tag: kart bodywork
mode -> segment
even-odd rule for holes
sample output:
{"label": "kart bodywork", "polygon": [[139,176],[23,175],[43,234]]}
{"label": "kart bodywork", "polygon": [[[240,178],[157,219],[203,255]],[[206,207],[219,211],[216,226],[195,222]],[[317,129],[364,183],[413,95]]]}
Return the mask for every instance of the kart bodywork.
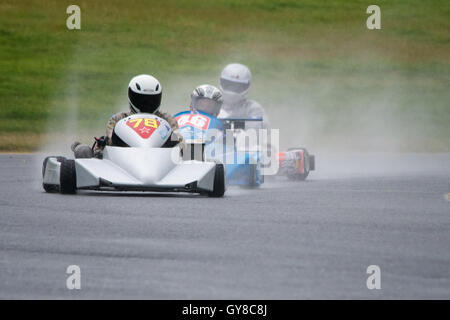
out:
{"label": "kart bodywork", "polygon": [[43,169],[43,185],[46,192],[59,191],[63,193],[74,193],[78,190],[148,191],[169,192],[187,192],[207,194],[211,196],[222,196],[225,190],[224,169],[222,165],[216,162],[191,159],[182,156],[181,147],[165,148],[159,147],[167,140],[171,132],[170,127],[165,120],[150,114],[137,114],[126,118],[117,123],[115,131],[127,147],[119,147],[105,146],[102,159],[93,158],[72,160],[61,157],[48,157],[44,160]]}
{"label": "kart bodywork", "polygon": [[279,164],[279,168],[278,175],[287,176],[291,180],[295,180],[300,181],[305,180],[311,171],[315,170],[315,156],[310,154],[305,148],[291,148],[286,151],[278,153],[277,156]]}
{"label": "kart bodywork", "polygon": [[263,153],[257,147],[243,148],[236,144],[237,135],[241,133],[245,126],[245,122],[249,121],[262,123],[262,119],[218,119],[206,113],[199,111],[194,112],[190,111],[184,111],[175,115],[182,135],[187,142],[193,142],[204,145],[204,153],[206,159],[212,159],[225,165],[226,184],[254,187],[261,185],[264,181],[264,177],[261,172]]}

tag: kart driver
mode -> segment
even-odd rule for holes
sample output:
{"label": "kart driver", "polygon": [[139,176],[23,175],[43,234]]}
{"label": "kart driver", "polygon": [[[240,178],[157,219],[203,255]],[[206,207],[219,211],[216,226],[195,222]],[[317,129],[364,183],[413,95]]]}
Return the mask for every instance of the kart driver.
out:
{"label": "kart driver", "polygon": [[[263,118],[262,129],[269,129],[270,126],[268,118],[263,108],[260,104],[253,100],[248,99],[248,93],[252,79],[251,73],[247,66],[237,63],[233,63],[227,65],[222,71],[220,77],[220,86],[223,96],[223,105],[218,118]],[[250,128],[253,124],[250,122],[245,125]]]}
{"label": "kart driver", "polygon": [[[256,101],[248,99],[248,94],[252,78],[251,72],[247,66],[237,63],[233,63],[227,65],[222,71],[220,77],[220,87],[222,91],[224,103],[218,116],[219,119],[228,118],[236,118],[251,119],[262,118],[262,123],[249,121],[245,123],[245,130],[250,129],[266,129],[268,133],[270,129],[270,125],[268,117],[263,107]],[[260,143],[265,146],[269,156],[273,151],[273,146],[265,136]]]}
{"label": "kart driver", "polygon": [[120,112],[112,116],[107,123],[106,131],[106,135],[99,138],[95,138],[96,142],[92,148],[79,142],[74,142],[71,147],[72,151],[74,152],[75,158],[90,158],[94,156],[101,158],[103,150],[106,145],[114,145],[112,137],[114,128],[117,122],[133,114],[140,113],[151,113],[166,120],[172,128],[172,135],[162,147],[172,147],[183,141],[182,137],[178,132],[178,124],[174,117],[166,113],[159,111],[162,94],[162,87],[158,80],[152,76],[143,74],[133,77],[128,86],[128,98],[130,110],[126,112]]}
{"label": "kart driver", "polygon": [[191,95],[191,106],[190,104],[191,111],[201,111],[211,115],[214,117],[217,117],[221,109],[223,102],[222,94],[220,90],[214,86],[206,84],[205,85],[201,85],[195,88]]}

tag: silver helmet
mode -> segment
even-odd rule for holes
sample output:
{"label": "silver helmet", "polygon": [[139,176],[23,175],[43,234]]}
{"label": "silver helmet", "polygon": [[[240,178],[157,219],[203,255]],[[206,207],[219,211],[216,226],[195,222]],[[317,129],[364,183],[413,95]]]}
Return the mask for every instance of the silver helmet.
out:
{"label": "silver helmet", "polygon": [[220,90],[214,86],[206,84],[199,86],[195,88],[191,95],[191,108],[195,111],[201,111],[209,114],[215,117],[219,114],[223,102],[222,95]]}
{"label": "silver helmet", "polygon": [[220,78],[220,87],[223,93],[224,104],[235,104],[243,100],[247,99],[247,95],[250,87],[252,76],[250,70],[244,65],[236,63],[231,63],[233,64],[229,64],[222,70]]}

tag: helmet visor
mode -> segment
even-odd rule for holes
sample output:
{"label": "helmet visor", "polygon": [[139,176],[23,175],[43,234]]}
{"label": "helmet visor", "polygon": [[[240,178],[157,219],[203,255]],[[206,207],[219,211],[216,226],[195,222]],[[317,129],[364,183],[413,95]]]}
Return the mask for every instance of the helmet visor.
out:
{"label": "helmet visor", "polygon": [[242,93],[246,91],[249,88],[250,84],[250,83],[237,82],[221,78],[220,81],[221,86],[223,90],[238,93]]}
{"label": "helmet visor", "polygon": [[208,98],[203,97],[193,96],[191,102],[192,107],[196,110],[204,112],[214,116],[218,115],[220,111],[222,103]]}
{"label": "helmet visor", "polygon": [[136,109],[137,108],[140,112],[147,113],[153,113],[159,108],[161,101],[161,93],[153,95],[136,93],[137,92],[135,92],[129,88],[128,91],[128,96],[130,101]]}

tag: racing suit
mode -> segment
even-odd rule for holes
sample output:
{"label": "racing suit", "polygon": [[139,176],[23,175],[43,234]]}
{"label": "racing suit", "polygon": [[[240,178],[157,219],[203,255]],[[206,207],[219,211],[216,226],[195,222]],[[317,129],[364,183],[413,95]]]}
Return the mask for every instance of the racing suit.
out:
{"label": "racing suit", "polygon": [[226,104],[225,100],[218,117],[219,119],[230,118],[240,118],[244,119],[249,118],[263,118],[262,124],[256,121],[250,121],[245,123],[245,130],[252,129],[258,130],[259,129],[267,129],[267,135],[260,136],[259,145],[263,148],[264,156],[266,160],[265,166],[270,166],[272,153],[274,156],[278,151],[274,146],[278,147],[278,142],[271,141],[270,124],[268,117],[263,107],[256,101],[248,99],[244,99],[233,104]]}
{"label": "racing suit", "polygon": [[[240,101],[233,104],[228,104],[224,103],[218,116],[219,119],[230,118],[240,118],[244,119],[248,118],[252,119],[259,118],[263,119],[262,123],[255,121],[250,121],[245,123],[245,130],[252,129],[266,129],[269,136],[270,125],[268,117],[264,109],[260,104],[253,100],[245,99]],[[263,140],[259,142],[261,146],[265,146],[267,151],[271,152],[272,148],[271,143],[268,141],[267,136],[262,136]]]}
{"label": "racing suit", "polygon": [[[263,108],[259,103],[253,100],[246,99],[238,102],[234,104],[227,104],[225,101],[218,116],[219,120],[221,118],[263,118],[262,129],[269,129],[270,125],[268,117]],[[259,124],[250,122],[246,124],[246,128],[250,128],[252,127],[256,128],[260,128]]]}

